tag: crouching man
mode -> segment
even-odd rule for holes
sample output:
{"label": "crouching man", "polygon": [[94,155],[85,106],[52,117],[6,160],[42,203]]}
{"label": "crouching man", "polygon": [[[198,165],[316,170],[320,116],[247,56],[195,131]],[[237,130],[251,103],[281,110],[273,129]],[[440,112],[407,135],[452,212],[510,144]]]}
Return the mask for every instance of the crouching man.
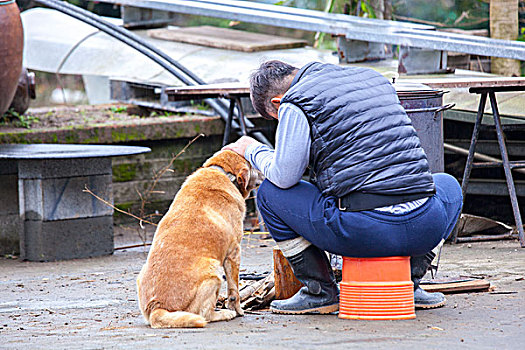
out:
{"label": "crouching man", "polygon": [[[419,282],[427,271],[434,255],[431,250],[450,234],[460,214],[462,202],[461,190],[457,180],[446,174],[431,174],[425,153],[418,137],[392,86],[386,78],[371,69],[339,66],[314,62],[299,69],[279,61],[268,61],[252,74],[250,82],[252,104],[263,117],[278,119],[275,150],[246,136],[225,147],[242,155],[267,177],[258,191],[258,207],[267,227],[304,287],[290,299],[271,302],[271,310],[276,313],[299,314],[316,312],[327,313],[338,310],[339,292],[330,264],[324,251],[350,257],[411,256],[411,268],[416,308],[433,308],[443,306],[446,298],[440,293],[427,293],[419,287]],[[308,166],[310,173],[310,182],[300,180]]]}

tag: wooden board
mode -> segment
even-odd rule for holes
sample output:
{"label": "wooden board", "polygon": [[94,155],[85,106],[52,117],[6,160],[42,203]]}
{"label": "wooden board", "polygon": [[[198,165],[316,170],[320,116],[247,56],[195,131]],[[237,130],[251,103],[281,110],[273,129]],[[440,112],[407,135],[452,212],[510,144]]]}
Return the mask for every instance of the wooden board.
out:
{"label": "wooden board", "polygon": [[[398,81],[402,82],[423,84],[431,88],[473,88],[492,87],[515,86],[525,86],[525,78],[515,77],[506,77],[488,78],[438,78],[434,79],[430,78],[426,79],[403,79]],[[211,84],[198,86],[176,87],[166,89],[167,93],[190,94],[197,92],[208,93],[218,93],[216,92],[228,93],[249,94],[249,85],[237,82],[232,83]]]}
{"label": "wooden board", "polygon": [[231,29],[208,26],[198,26],[194,27],[187,27],[172,29],[159,29],[149,30],[147,34],[153,38],[204,46],[223,49],[247,52],[282,49],[296,48],[305,46],[307,42],[303,40],[249,32]]}
{"label": "wooden board", "polygon": [[210,95],[229,94],[244,95],[249,96],[250,90],[248,85],[236,82],[231,83],[225,83],[213,84],[201,85],[178,87],[170,87],[166,88],[166,93],[169,95],[173,94],[180,95],[188,95],[203,94]]}
{"label": "wooden board", "polygon": [[[494,235],[499,235],[504,234],[511,233],[512,227],[501,222],[497,221],[487,218],[469,214],[462,213],[458,223],[458,237],[465,236],[472,236],[473,234]],[[493,161],[491,160],[487,159],[487,161]]]}
{"label": "wooden board", "polygon": [[421,288],[428,292],[441,292],[447,294],[458,293],[475,292],[479,292],[488,291],[490,287],[490,282],[485,280],[471,280],[469,281],[461,281],[457,282],[445,283],[427,284],[421,283]]}
{"label": "wooden board", "polygon": [[525,78],[517,77],[473,77],[463,78],[456,77],[452,78],[443,78],[411,79],[402,79],[398,81],[403,82],[420,83],[432,88],[477,88],[492,87],[515,86],[525,86]]}

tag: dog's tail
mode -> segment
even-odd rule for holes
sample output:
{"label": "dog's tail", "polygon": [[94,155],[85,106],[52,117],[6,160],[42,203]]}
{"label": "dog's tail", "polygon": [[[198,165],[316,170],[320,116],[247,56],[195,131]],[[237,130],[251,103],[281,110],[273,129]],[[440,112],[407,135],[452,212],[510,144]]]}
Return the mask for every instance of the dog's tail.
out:
{"label": "dog's tail", "polygon": [[164,309],[158,308],[151,312],[149,319],[150,324],[152,328],[200,328],[204,327],[207,323],[204,317],[199,315],[183,311],[170,312]]}

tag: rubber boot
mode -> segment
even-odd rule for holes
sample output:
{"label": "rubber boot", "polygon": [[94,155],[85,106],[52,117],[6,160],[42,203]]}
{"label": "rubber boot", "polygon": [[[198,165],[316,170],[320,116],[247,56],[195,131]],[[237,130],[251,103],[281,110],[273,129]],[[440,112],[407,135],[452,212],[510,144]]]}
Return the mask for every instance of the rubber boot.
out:
{"label": "rubber boot", "polygon": [[428,270],[435,256],[436,255],[432,251],[424,255],[411,257],[410,264],[411,262],[411,278],[414,284],[414,301],[416,309],[429,309],[441,307],[445,305],[446,301],[444,294],[438,292],[432,293],[427,292],[420,287],[420,282],[421,280]]}
{"label": "rubber boot", "polygon": [[297,314],[316,313],[325,314],[338,311],[339,307],[339,289],[335,280],[334,274],[326,254],[320,249],[311,245],[298,254],[287,258],[293,270],[294,274],[304,285],[295,295],[288,299],[284,300],[274,300],[270,306],[270,310],[275,313],[288,314]]}

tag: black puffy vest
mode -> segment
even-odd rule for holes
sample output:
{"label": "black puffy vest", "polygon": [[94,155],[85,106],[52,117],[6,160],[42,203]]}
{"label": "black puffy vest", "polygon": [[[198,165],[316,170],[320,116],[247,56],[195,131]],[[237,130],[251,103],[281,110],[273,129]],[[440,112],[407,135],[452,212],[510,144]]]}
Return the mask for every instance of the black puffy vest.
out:
{"label": "black puffy vest", "polygon": [[[313,171],[316,184],[323,194],[339,197],[355,195],[362,199],[364,195],[371,194],[371,197],[394,196],[421,198],[430,196],[436,192],[425,153],[420,144],[419,138],[398,98],[396,91],[385,77],[371,69],[354,67],[345,67],[315,62],[305,66],[297,73],[289,89],[282,98],[281,103],[291,103],[299,107],[305,114],[309,122],[311,134],[310,165]],[[376,207],[395,203],[380,200],[371,207]],[[366,205],[358,210],[367,209]]]}

